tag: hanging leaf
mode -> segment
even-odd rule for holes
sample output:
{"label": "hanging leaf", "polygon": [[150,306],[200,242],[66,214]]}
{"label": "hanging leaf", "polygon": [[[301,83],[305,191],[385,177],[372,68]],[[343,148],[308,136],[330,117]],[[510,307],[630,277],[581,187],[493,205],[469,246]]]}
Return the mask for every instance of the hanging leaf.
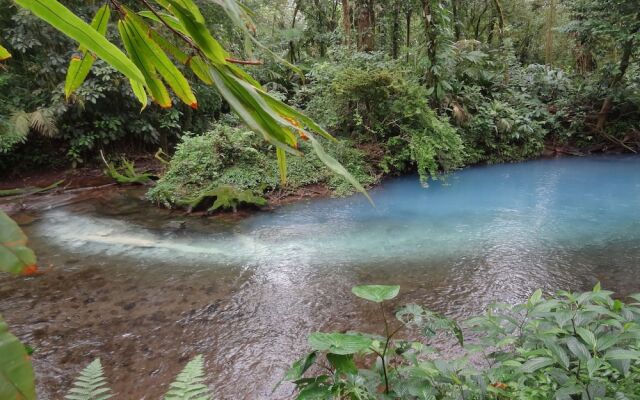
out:
{"label": "hanging leaf", "polygon": [[[88,75],[96,57],[88,52],[85,46],[81,45],[79,49],[81,56],[73,56],[67,72],[64,89],[66,98],[67,98],[77,89],[82,85]],[[91,25],[97,32],[103,36],[106,34],[107,26],[110,16],[110,9],[108,5],[103,5],[98,11],[92,20]]]}
{"label": "hanging leaf", "polygon": [[7,324],[0,315],[0,399],[32,400],[36,399],[34,375],[30,358],[24,345],[13,335],[9,332]]}
{"label": "hanging leaf", "polygon": [[139,50],[148,60],[181,100],[192,108],[197,108],[197,101],[186,79],[164,52],[158,44],[151,39],[147,33],[150,29],[139,16],[125,7],[123,7],[126,13],[125,21],[130,28],[129,31],[130,38],[139,46]]}
{"label": "hanging leaf", "polygon": [[12,57],[8,50],[1,45],[0,46],[0,61],[4,61]]}
{"label": "hanging leaf", "polygon": [[286,185],[287,181],[287,171],[286,154],[283,149],[277,148],[276,151],[277,157],[280,176],[280,182],[282,186]]}
{"label": "hanging leaf", "polygon": [[61,4],[56,0],[16,0],[17,4],[31,11],[37,16],[80,44],[103,60],[130,79],[137,81],[144,82],[144,77],[141,72],[131,60],[126,57],[124,53],[93,28]]}
{"label": "hanging leaf", "polygon": [[17,275],[18,274],[31,275],[37,271],[36,261],[36,257],[33,251],[27,247],[27,238],[18,225],[4,212],[0,211],[0,272],[5,272]]}
{"label": "hanging leaf", "polygon": [[145,77],[146,86],[152,98],[160,107],[165,108],[171,107],[172,101],[166,88],[158,76],[153,65],[147,57],[140,51],[138,43],[132,35],[130,26],[126,21],[120,20],[118,23],[118,29],[124,45],[127,52],[131,58],[138,67]]}

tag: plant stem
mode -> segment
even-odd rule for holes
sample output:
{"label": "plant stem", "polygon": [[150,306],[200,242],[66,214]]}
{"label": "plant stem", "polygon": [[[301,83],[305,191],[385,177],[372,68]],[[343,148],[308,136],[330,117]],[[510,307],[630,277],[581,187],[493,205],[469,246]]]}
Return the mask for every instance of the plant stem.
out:
{"label": "plant stem", "polygon": [[389,394],[389,386],[387,373],[386,366],[386,361],[385,359],[391,337],[389,335],[389,331],[388,324],[382,303],[379,303],[385,326],[385,333],[386,339],[384,349],[381,356],[382,365],[385,385],[385,394]]}

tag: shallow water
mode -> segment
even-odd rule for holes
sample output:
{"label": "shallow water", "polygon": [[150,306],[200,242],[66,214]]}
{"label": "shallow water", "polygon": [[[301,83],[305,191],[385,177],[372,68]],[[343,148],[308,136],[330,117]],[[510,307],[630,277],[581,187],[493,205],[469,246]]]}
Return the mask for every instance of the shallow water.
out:
{"label": "shallow water", "polygon": [[158,398],[189,357],[202,352],[206,357],[210,384],[219,399],[288,398],[292,389],[286,385],[270,393],[287,365],[305,350],[306,334],[319,329],[374,329],[379,326],[375,308],[350,296],[350,286],[366,283],[401,284],[401,294],[394,304],[417,302],[458,319],[479,312],[491,301],[519,302],[539,286],[549,292],[561,289],[583,290],[599,282],[623,296],[640,290],[640,156],[549,159],[516,164],[469,168],[423,188],[416,177],[394,178],[370,192],[377,206],[373,209],[363,197],[315,200],[288,206],[235,221],[185,217],[149,207],[136,191],[122,192],[40,212],[27,211],[20,216],[44,267],[53,267],[41,277],[0,279],[0,309],[20,337],[38,348],[34,356],[41,399],[61,398],[75,372],[95,357],[101,357],[119,398]]}

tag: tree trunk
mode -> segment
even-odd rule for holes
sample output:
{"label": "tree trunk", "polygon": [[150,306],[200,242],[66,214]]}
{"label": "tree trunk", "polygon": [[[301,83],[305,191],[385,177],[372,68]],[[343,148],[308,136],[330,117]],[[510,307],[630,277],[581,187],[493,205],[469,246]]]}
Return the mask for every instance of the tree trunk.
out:
{"label": "tree trunk", "polygon": [[412,10],[411,8],[408,8],[405,15],[406,19],[406,49],[407,47],[406,54],[406,61],[408,64],[409,60],[409,52],[408,50],[410,47],[411,28]]}
{"label": "tree trunk", "polygon": [[502,44],[504,31],[504,16],[502,6],[500,2],[500,0],[493,0],[493,3],[496,10],[496,13],[498,21],[499,33],[499,43]]}
{"label": "tree trunk", "polygon": [[[633,38],[628,39],[623,46],[623,54],[620,62],[618,75],[616,74],[609,85],[609,90],[612,90],[621,83],[629,66],[632,53],[634,49],[634,42]],[[610,94],[605,100],[598,115],[596,130],[599,132],[603,131],[607,120],[608,115],[613,106],[613,100]],[[638,31],[637,28],[634,33]]]}
{"label": "tree trunk", "polygon": [[343,34],[343,42],[347,47],[351,47],[351,18],[349,0],[342,0],[342,12]]}
{"label": "tree trunk", "polygon": [[[296,59],[296,51],[295,44],[292,39],[290,42],[289,40],[289,54],[290,62],[295,65]],[[295,28],[296,20],[300,5],[299,1],[296,1],[295,4],[294,10],[291,27],[293,29]]]}
{"label": "tree trunk", "polygon": [[460,40],[461,35],[460,28],[460,24],[458,10],[458,0],[452,0],[452,13],[454,29],[454,37],[456,42]]}
{"label": "tree trunk", "polygon": [[365,0],[357,0],[357,42],[358,50],[363,51],[373,51],[375,47],[374,44],[374,20],[375,22],[374,12],[371,1]]}
{"label": "tree trunk", "polygon": [[392,58],[397,59],[398,57],[400,36],[400,20],[399,22],[400,14],[400,0],[395,0],[394,5],[393,14],[391,39],[392,41]]}
{"label": "tree trunk", "polygon": [[548,66],[553,64],[553,29],[555,25],[556,21],[556,0],[550,0],[547,21],[546,33],[545,42],[545,62]]}
{"label": "tree trunk", "polygon": [[[427,45],[427,55],[430,62],[432,66],[436,64],[437,48],[437,40],[436,35],[433,28],[433,19],[431,13],[431,0],[422,0],[423,14],[424,32]],[[427,79],[427,84],[432,84],[432,75],[430,67],[426,77]]]}

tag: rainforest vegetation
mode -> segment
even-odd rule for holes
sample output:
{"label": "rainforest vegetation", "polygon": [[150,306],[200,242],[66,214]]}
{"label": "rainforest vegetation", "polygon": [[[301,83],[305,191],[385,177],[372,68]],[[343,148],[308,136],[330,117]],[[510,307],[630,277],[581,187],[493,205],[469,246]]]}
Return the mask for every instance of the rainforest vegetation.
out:
{"label": "rainforest vegetation", "polygon": [[[388,176],[416,174],[423,186],[465,166],[523,161],[550,154],[635,153],[640,151],[640,14],[637,0],[245,0],[112,0],[108,1],[0,0],[0,177],[11,179],[57,170],[99,168],[120,184],[146,184],[148,205],[211,212],[248,205],[259,206],[314,186],[336,196],[365,191]],[[626,303],[597,286],[591,292],[580,293],[560,292],[547,300],[539,289],[522,305],[494,304],[482,315],[460,323],[416,305],[401,307],[391,322],[382,303],[397,297],[399,286],[366,285],[353,287],[354,296],[379,304],[385,335],[315,332],[308,339],[312,351],[294,363],[284,376],[298,399],[634,399],[640,397],[640,296]],[[0,398],[35,399],[34,376],[28,355],[33,351],[8,332],[8,326],[0,317]],[[37,275],[36,258],[19,226],[0,210],[0,271],[20,275]],[[194,357],[168,388],[166,399],[210,398],[202,356]],[[65,398],[74,400],[107,399],[111,394],[100,360],[94,360],[82,372]],[[460,358],[443,357],[428,345],[432,336],[446,336],[464,352]],[[59,181],[42,188],[7,188],[1,195],[29,194],[57,187]],[[399,339],[395,335],[404,329],[422,337],[419,341]]]}
{"label": "rainforest vegetation", "polygon": [[[302,111],[338,140],[324,141],[327,153],[337,159],[364,187],[378,182],[383,176],[417,172],[424,183],[442,173],[467,165],[519,161],[550,153],[637,152],[639,143],[640,81],[638,54],[640,17],[636,1],[555,0],[385,1],[358,0],[251,2],[244,4],[253,12],[238,26],[218,3],[199,2],[203,19],[228,54],[236,74],[242,67],[271,98]],[[183,207],[199,196],[223,186],[260,196],[277,191],[284,194],[315,183],[331,188],[337,194],[347,194],[353,186],[325,166],[312,150],[304,131],[288,144],[301,147],[306,157],[275,157],[277,142],[259,140],[270,135],[231,111],[237,106],[208,78],[198,79],[198,69],[179,67],[190,46],[167,27],[153,20],[145,6],[146,22],[166,39],[156,39],[188,78],[190,94],[164,92],[142,111],[126,77],[98,56],[80,82],[64,85],[70,59],[79,55],[75,42],[12,1],[2,0],[1,43],[12,56],[3,62],[0,78],[0,170],[5,177],[45,168],[101,166],[100,151],[117,167],[123,157],[151,156],[161,148],[166,163],[158,173],[160,179],[147,195],[152,202],[169,207]],[[103,3],[66,1],[68,8],[89,22]],[[106,37],[121,47],[122,41],[115,23],[104,26]],[[287,132],[304,122],[281,120]]]}

